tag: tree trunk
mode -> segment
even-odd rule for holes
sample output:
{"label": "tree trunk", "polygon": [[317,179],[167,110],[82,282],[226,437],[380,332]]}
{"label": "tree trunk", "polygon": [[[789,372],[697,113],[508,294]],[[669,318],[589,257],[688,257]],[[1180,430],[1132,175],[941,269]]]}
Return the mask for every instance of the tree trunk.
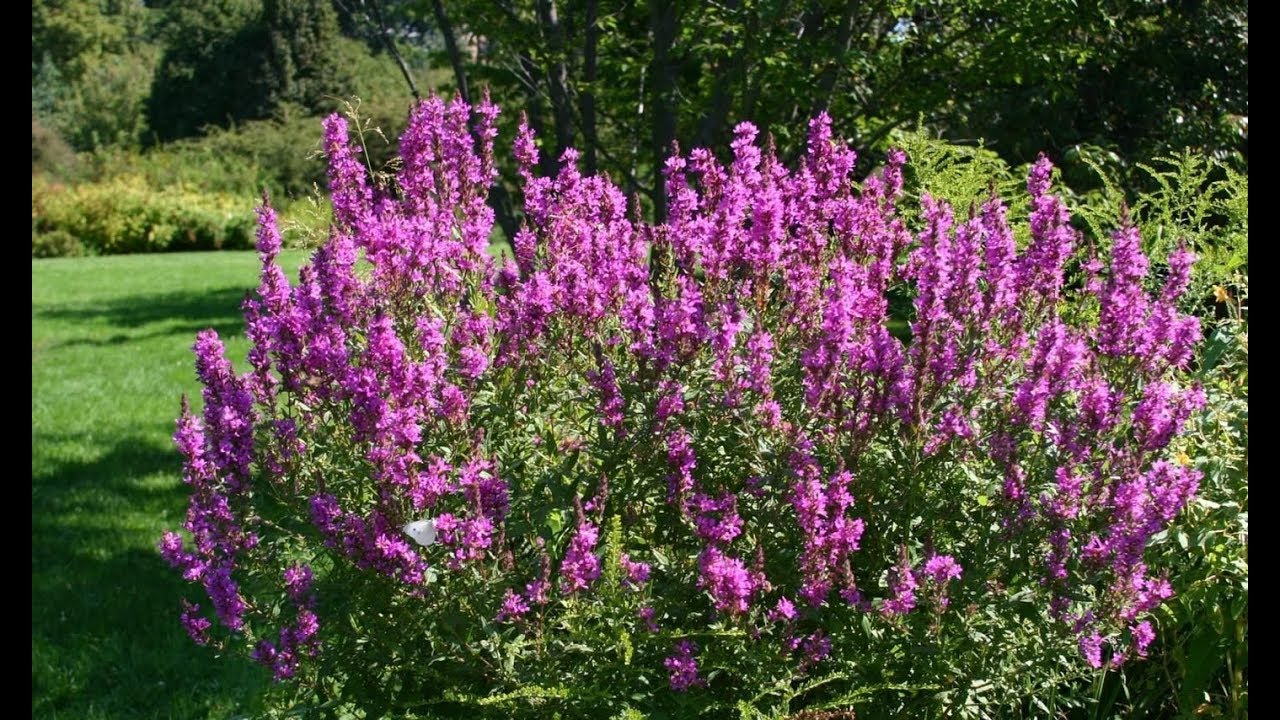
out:
{"label": "tree trunk", "polygon": [[840,18],[834,45],[837,50],[835,56],[829,59],[819,76],[818,91],[814,98],[811,114],[815,115],[820,111],[829,109],[833,91],[838,80],[839,74],[844,68],[850,50],[855,19],[853,3],[847,3],[844,8]]}
{"label": "tree trunk", "polygon": [[454,73],[457,92],[464,102],[471,103],[471,97],[465,68],[461,52],[450,21],[442,0],[432,0],[433,10],[440,31],[443,37],[447,53]]}
{"label": "tree trunk", "polygon": [[593,175],[598,172],[598,162],[597,155],[598,137],[596,124],[595,91],[594,83],[597,79],[598,29],[597,24],[598,4],[597,0],[586,0],[585,12],[584,85],[580,98],[580,109],[583,133],[585,166],[587,173]]}
{"label": "tree trunk", "polygon": [[676,67],[671,57],[671,52],[676,36],[676,12],[674,0],[653,0],[651,7],[651,29],[653,41],[652,77],[653,81],[652,161],[652,180],[651,197],[653,201],[655,222],[665,222],[667,211],[664,171],[665,161],[672,149],[676,136],[676,110],[674,104],[674,97]]}
{"label": "tree trunk", "polygon": [[548,36],[550,49],[553,59],[546,71],[549,96],[555,123],[556,149],[556,159],[567,148],[573,145],[574,131],[573,113],[569,97],[569,82],[565,51],[564,29],[559,18],[555,0],[538,0],[537,9],[541,25]]}
{"label": "tree trunk", "polygon": [[[750,20],[745,30],[745,37],[741,38],[735,44],[733,36],[726,32],[721,38],[721,45],[728,47],[737,47],[736,51],[724,61],[716,63],[714,71],[716,79],[713,86],[708,110],[700,123],[693,142],[695,146],[710,147],[720,139],[730,110],[734,89],[739,86],[747,62],[747,42],[754,38],[757,11],[751,10]],[[739,7],[739,0],[727,0],[724,7],[731,12],[736,11]]]}

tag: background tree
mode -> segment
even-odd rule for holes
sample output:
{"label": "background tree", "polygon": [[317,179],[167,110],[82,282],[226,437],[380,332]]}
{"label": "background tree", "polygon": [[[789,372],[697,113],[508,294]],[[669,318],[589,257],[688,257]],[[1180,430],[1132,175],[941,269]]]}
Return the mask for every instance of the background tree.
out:
{"label": "background tree", "polygon": [[294,103],[314,112],[335,106],[335,97],[349,87],[350,79],[345,68],[338,62],[333,48],[339,37],[339,27],[332,0],[264,0],[262,21],[266,35],[266,60],[264,70],[264,104],[270,109],[286,103]]}
{"label": "background tree", "polygon": [[151,14],[143,5],[122,0],[39,0],[32,5],[32,113],[45,126],[61,135],[74,148],[84,150],[106,145],[134,146],[146,132],[144,109],[157,53],[151,34]]}
{"label": "background tree", "polygon": [[566,146],[579,147],[587,168],[606,170],[632,192],[644,193],[660,217],[663,209],[661,166],[673,144],[723,146],[736,120],[749,117],[787,149],[799,147],[800,120],[826,108],[837,120],[837,130],[864,149],[881,148],[896,129],[916,125],[950,140],[982,140],[1011,162],[1027,162],[1043,149],[1059,157],[1080,144],[1096,145],[1139,159],[1191,144],[1240,164],[1247,162],[1247,4],[1240,2],[1078,2],[1054,0],[1032,5],[1011,0],[888,0],[860,4],[827,0],[732,0],[711,4],[661,0],[499,0],[388,0],[388,12],[434,22],[446,38],[438,64],[452,67],[455,88],[487,87],[505,104],[521,106],[544,142],[543,171],[549,170]]}
{"label": "background tree", "polygon": [[329,0],[212,0],[199,3],[175,3],[167,9],[160,32],[166,48],[157,70],[149,103],[150,127],[162,141],[192,135],[206,125],[224,125],[245,120],[267,118],[286,104],[295,104],[310,112],[330,111],[350,81],[334,54],[339,34],[337,16]]}

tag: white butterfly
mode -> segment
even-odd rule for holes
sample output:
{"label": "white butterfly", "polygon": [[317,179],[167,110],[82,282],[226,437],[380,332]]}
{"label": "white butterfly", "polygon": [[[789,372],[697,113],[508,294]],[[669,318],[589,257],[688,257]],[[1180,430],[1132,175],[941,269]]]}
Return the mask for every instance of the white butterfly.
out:
{"label": "white butterfly", "polygon": [[436,542],[437,533],[434,520],[430,518],[410,522],[403,526],[402,530],[416,542],[424,547],[428,547]]}

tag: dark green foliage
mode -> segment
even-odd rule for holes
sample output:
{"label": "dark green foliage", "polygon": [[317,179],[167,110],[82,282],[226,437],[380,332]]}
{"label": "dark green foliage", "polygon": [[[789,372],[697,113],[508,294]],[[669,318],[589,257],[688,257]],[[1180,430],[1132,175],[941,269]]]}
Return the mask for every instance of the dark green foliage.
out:
{"label": "dark green foliage", "polygon": [[[1224,2],[976,3],[977,17],[985,15],[984,62],[961,68],[962,86],[952,91],[964,98],[939,113],[960,137],[990,137],[1004,156],[1023,161],[1041,151],[1060,152],[1072,143],[1087,142],[1104,145],[1127,157],[1150,157],[1191,145],[1235,162],[1247,162],[1248,70],[1248,3],[1230,0]],[[994,8],[988,14],[979,9],[987,4]]]}
{"label": "dark green foliage", "polygon": [[267,120],[249,121],[227,129],[211,127],[204,136],[179,140],[150,150],[143,154],[100,154],[96,159],[99,174],[105,176],[134,172],[145,175],[153,185],[160,186],[175,183],[186,183],[208,191],[229,193],[251,199],[266,191],[275,199],[282,201],[309,196],[317,183],[324,184],[324,169],[316,138],[318,123],[316,118],[297,112]]}
{"label": "dark green foliage", "polygon": [[100,57],[76,83],[50,83],[47,87],[50,93],[44,100],[47,109],[44,113],[74,148],[85,150],[108,146],[132,148],[138,146],[147,129],[145,111],[154,63],[149,54],[113,54]]}
{"label": "dark green foliage", "polygon": [[266,32],[266,61],[263,71],[265,103],[269,108],[277,108],[286,103],[292,103],[313,111],[330,110],[336,108],[336,97],[348,92],[350,80],[346,69],[337,60],[334,49],[339,37],[337,18],[330,0],[264,0],[262,21]]}
{"label": "dark green foliage", "polygon": [[253,59],[260,54],[264,39],[259,23],[260,6],[251,0],[212,0],[198,3],[177,3],[167,8],[161,31],[166,47],[157,69],[148,106],[150,127],[159,139],[166,140],[193,134],[206,124],[224,124],[265,114],[259,77],[261,65]]}
{"label": "dark green foliage", "polygon": [[[803,120],[825,107],[838,122],[837,131],[865,150],[882,150],[893,130],[919,122],[948,140],[978,140],[1014,164],[1031,161],[1042,150],[1058,159],[1077,143],[1097,144],[1131,158],[1148,158],[1193,146],[1239,167],[1247,166],[1248,56],[1248,5],[1241,1],[1160,3],[993,0],[910,0],[874,3],[776,1],[708,3],[559,2],[552,0],[495,3],[463,1],[441,3],[460,38],[483,37],[474,54],[459,52],[469,86],[489,85],[499,101],[526,109],[551,164],[569,144],[582,150],[586,169],[604,168],[627,189],[661,201],[661,163],[674,139],[683,147],[725,145],[737,121],[749,118],[787,149],[803,146]],[[431,0],[386,3],[429,18],[437,3]]]}
{"label": "dark green foliage", "polygon": [[173,4],[166,12],[161,34],[167,47],[157,69],[148,106],[151,129],[161,141],[194,135],[207,125],[227,125],[246,120],[270,117],[287,103],[297,104],[314,113],[331,109],[347,83],[331,52],[338,38],[337,20],[330,4],[321,0],[213,0],[209,2]]}

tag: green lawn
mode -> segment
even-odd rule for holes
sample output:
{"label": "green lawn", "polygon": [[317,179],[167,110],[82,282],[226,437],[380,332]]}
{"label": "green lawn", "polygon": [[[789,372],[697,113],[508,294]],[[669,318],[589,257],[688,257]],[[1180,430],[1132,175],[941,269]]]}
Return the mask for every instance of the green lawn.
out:
{"label": "green lawn", "polygon": [[[181,526],[186,501],[179,477],[180,459],[169,439],[182,393],[198,396],[190,349],[196,331],[211,326],[226,338],[238,363],[246,351],[239,306],[246,290],[256,284],[257,260],[252,252],[32,260],[32,716],[48,718],[219,717],[253,713],[252,702],[266,676],[246,660],[214,661],[213,652],[193,645],[176,620],[183,583],[160,559],[154,545],[162,530]],[[286,258],[291,269],[302,261],[301,253]]]}

